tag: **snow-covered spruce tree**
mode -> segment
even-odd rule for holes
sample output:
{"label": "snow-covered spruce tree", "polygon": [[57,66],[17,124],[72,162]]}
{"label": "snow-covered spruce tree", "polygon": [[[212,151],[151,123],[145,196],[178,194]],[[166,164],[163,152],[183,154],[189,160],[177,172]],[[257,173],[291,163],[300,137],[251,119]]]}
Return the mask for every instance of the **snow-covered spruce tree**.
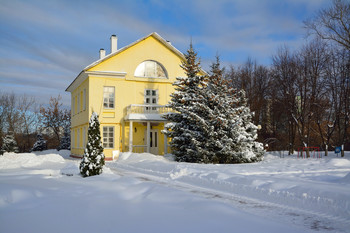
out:
{"label": "snow-covered spruce tree", "polygon": [[205,97],[206,95],[207,115],[207,121],[212,131],[206,141],[206,146],[209,156],[209,162],[214,163],[237,163],[239,162],[235,155],[234,150],[236,146],[235,138],[238,137],[237,129],[240,120],[236,110],[239,101],[236,97],[236,92],[228,86],[226,81],[223,77],[223,70],[220,66],[220,61],[218,55],[216,58],[216,62],[211,65],[210,75],[208,79]]}
{"label": "snow-covered spruce tree", "polygon": [[60,142],[60,144],[57,149],[58,151],[61,150],[70,150],[71,144],[70,146],[71,140],[69,131],[65,130],[64,135],[61,139]]}
{"label": "snow-covered spruce tree", "polygon": [[100,133],[100,125],[97,113],[93,112],[89,122],[88,135],[88,140],[85,151],[84,155],[80,164],[80,172],[83,177],[98,175],[102,173],[105,162],[104,158],[103,149]]}
{"label": "snow-covered spruce tree", "polygon": [[238,136],[235,140],[236,145],[234,150],[236,155],[239,161],[244,163],[249,162],[254,162],[261,161],[264,153],[263,144],[256,141],[257,137],[258,137],[257,132],[258,127],[252,123],[252,114],[250,110],[247,106],[247,101],[244,90],[239,91],[237,96],[239,100],[239,106],[235,109],[239,117],[237,132]]}
{"label": "snow-covered spruce tree", "polygon": [[252,123],[250,110],[247,106],[244,91],[240,91],[230,88],[229,87],[223,77],[223,71],[220,67],[220,61],[218,55],[216,58],[216,62],[212,64],[209,78],[205,90],[207,110],[207,123],[212,131],[208,136],[206,142],[206,146],[209,156],[208,158],[209,162],[218,163],[242,163],[260,161],[264,152],[262,144],[255,141],[257,137],[257,127]]}
{"label": "snow-covered spruce tree", "polygon": [[43,139],[42,133],[41,135],[40,132],[37,136],[37,139],[33,146],[33,147],[31,151],[40,151],[47,150],[47,141]]}
{"label": "snow-covered spruce tree", "polygon": [[19,151],[19,147],[18,149],[17,143],[15,139],[14,134],[13,132],[9,132],[3,139],[3,143],[0,152],[1,155],[6,152],[13,152],[18,153]]}
{"label": "snow-covered spruce tree", "polygon": [[174,83],[175,91],[171,96],[171,100],[168,105],[170,107],[176,112],[172,113],[168,113],[163,117],[171,123],[166,124],[164,132],[167,136],[171,138],[170,145],[176,160],[178,161],[191,162],[207,162],[208,155],[205,146],[206,139],[211,131],[208,127],[206,120],[202,117],[206,114],[206,109],[204,93],[204,89],[206,85],[207,76],[203,75],[200,75],[200,61],[198,61],[196,52],[193,50],[192,43],[185,56],[186,60],[181,65],[185,72],[187,77],[178,77]]}

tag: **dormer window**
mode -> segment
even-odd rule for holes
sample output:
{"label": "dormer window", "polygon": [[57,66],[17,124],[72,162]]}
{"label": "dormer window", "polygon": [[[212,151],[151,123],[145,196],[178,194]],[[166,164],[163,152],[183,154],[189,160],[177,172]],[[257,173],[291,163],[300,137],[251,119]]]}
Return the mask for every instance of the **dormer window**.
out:
{"label": "dormer window", "polygon": [[135,72],[134,76],[138,77],[153,78],[167,78],[167,73],[164,67],[159,63],[155,61],[149,60],[147,60],[138,65],[135,71]]}

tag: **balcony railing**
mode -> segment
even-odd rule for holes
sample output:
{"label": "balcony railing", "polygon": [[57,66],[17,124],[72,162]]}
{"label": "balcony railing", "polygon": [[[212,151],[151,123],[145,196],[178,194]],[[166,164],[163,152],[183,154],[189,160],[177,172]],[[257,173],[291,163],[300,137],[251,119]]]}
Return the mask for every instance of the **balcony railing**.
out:
{"label": "balcony railing", "polygon": [[160,120],[165,121],[163,120],[165,119],[161,118],[161,115],[171,112],[173,112],[172,108],[167,107],[163,105],[144,105],[134,104],[127,106],[126,113],[126,120],[141,119],[156,120]]}

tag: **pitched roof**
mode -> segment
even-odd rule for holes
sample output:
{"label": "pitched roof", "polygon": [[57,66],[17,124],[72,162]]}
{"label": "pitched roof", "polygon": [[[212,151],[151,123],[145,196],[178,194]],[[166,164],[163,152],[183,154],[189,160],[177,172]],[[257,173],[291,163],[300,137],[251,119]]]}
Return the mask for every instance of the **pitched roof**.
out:
{"label": "pitched roof", "polygon": [[[73,81],[66,89],[65,91],[69,91],[75,82],[79,80],[78,85],[84,80],[77,79],[84,73],[89,69],[92,68],[106,60],[122,52],[144,40],[152,36],[153,37],[160,42],[166,47],[180,57],[181,59],[186,60],[184,54],[177,49],[166,40],[159,35],[158,33],[154,32],[150,34],[116,51],[116,52],[108,54],[103,58],[96,61],[85,67]],[[203,69],[202,72],[206,74],[206,73]]]}

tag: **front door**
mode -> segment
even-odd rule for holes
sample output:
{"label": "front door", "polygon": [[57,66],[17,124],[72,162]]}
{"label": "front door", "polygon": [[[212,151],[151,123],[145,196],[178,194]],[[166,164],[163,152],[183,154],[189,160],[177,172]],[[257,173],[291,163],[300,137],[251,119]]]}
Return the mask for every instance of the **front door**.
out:
{"label": "front door", "polygon": [[150,130],[150,153],[157,155],[158,155],[158,130]]}

